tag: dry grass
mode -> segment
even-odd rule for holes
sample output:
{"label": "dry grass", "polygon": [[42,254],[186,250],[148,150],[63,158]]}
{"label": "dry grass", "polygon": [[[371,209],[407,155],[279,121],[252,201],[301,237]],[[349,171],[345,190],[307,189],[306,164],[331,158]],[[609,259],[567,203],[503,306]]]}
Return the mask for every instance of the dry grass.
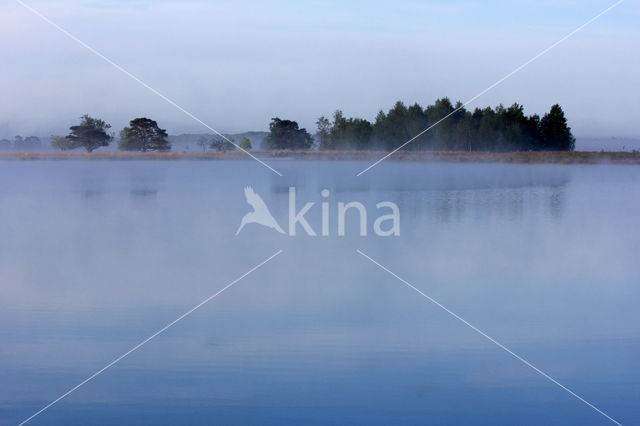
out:
{"label": "dry grass", "polygon": [[[536,163],[579,163],[586,164],[606,162],[617,163],[640,164],[640,152],[515,152],[501,153],[450,151],[399,151],[390,157],[389,160],[417,161],[466,162]],[[220,152],[97,152],[93,153],[79,152],[0,152],[0,160],[161,160],[240,160],[251,159],[246,154],[240,151]],[[375,161],[387,154],[381,151],[298,151],[278,150],[276,151],[251,151],[254,156],[267,159],[271,158],[309,160],[360,160]]]}

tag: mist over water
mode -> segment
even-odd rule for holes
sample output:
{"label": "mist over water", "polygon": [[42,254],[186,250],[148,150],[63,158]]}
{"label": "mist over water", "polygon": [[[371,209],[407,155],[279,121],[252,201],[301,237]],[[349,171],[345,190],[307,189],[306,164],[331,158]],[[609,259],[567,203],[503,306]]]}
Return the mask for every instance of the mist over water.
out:
{"label": "mist over water", "polygon": [[[606,419],[356,253],[358,248],[625,425],[639,423],[640,289],[640,229],[638,225],[640,168],[620,165],[542,165],[403,163],[388,161],[356,178],[367,162],[271,161],[285,177],[279,177],[252,161],[110,161],[6,162],[0,169],[0,424],[17,424],[281,248],[285,252],[36,418],[33,424],[446,424],[455,421],[462,424],[607,424]],[[300,227],[295,238],[254,224],[235,235],[242,216],[250,210],[242,192],[249,185],[261,196],[281,226],[287,231],[289,187],[296,187],[298,210],[307,202],[316,203],[305,217],[319,235],[322,201],[329,202],[329,236],[308,237]],[[347,215],[346,236],[337,236],[337,202],[359,201],[367,207],[369,231],[378,214],[376,202],[393,201],[401,211],[400,237],[360,236],[357,215]]]}

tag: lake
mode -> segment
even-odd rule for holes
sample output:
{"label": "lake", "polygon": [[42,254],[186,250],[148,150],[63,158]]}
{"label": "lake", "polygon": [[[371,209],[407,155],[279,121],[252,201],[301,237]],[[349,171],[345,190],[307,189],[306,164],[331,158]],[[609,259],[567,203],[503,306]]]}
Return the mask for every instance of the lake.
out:
{"label": "lake", "polygon": [[[4,161],[0,169],[0,424],[16,425],[271,256],[278,255],[30,421],[33,425],[212,424],[355,424],[602,425],[614,423],[462,322],[460,317],[622,424],[640,424],[640,167],[620,165],[530,165],[385,162],[356,178],[367,162],[268,161],[285,175],[281,178],[254,161]],[[289,188],[294,186],[298,211],[305,202],[316,202],[305,217],[319,236],[311,237],[299,225],[295,237],[252,223],[235,236],[243,215],[251,210],[242,191],[248,185],[260,195],[279,224],[287,231]],[[371,231],[383,201],[395,202],[400,212],[400,236],[380,236]],[[368,236],[361,236],[356,211],[347,214],[344,237],[338,234],[337,203],[358,201],[366,208]],[[356,251],[360,251],[442,305],[438,306]],[[321,236],[322,202],[327,204],[328,236]]]}

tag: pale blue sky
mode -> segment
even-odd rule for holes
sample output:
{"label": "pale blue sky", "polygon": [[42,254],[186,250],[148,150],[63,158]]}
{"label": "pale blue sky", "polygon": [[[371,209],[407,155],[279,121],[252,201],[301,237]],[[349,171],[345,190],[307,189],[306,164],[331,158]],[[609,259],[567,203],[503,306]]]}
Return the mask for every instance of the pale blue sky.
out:
{"label": "pale blue sky", "polygon": [[[317,117],[341,108],[347,114],[372,119],[380,108],[388,108],[396,100],[426,104],[444,95],[464,102],[614,2],[610,1],[302,1],[135,1],[25,0],[44,14],[222,132],[265,130],[271,117],[292,118],[313,131]],[[63,133],[84,112],[107,119],[117,130],[137,115],[154,118],[171,133],[207,131],[202,127],[11,0],[0,4],[0,99],[0,135]],[[640,99],[640,7],[635,0],[625,2],[469,106],[523,103],[527,113],[544,113],[553,102],[563,105],[577,136],[639,137]]]}

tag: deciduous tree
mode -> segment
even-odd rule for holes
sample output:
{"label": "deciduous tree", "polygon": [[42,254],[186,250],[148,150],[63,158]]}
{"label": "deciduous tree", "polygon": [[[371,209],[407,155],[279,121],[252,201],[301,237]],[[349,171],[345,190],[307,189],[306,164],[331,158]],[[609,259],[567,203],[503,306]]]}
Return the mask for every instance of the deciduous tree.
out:
{"label": "deciduous tree", "polygon": [[243,149],[246,150],[250,150],[252,149],[252,145],[250,139],[247,137],[243,137],[239,142],[238,146]]}
{"label": "deciduous tree", "polygon": [[312,146],[313,141],[311,136],[304,128],[300,129],[297,122],[289,120],[282,120],[276,117],[272,119],[269,128],[270,132],[265,138],[265,144],[270,149],[306,150]]}
{"label": "deciduous tree", "polygon": [[58,136],[52,135],[50,140],[50,144],[53,148],[65,151],[74,149],[78,147],[76,143],[65,136]]}

